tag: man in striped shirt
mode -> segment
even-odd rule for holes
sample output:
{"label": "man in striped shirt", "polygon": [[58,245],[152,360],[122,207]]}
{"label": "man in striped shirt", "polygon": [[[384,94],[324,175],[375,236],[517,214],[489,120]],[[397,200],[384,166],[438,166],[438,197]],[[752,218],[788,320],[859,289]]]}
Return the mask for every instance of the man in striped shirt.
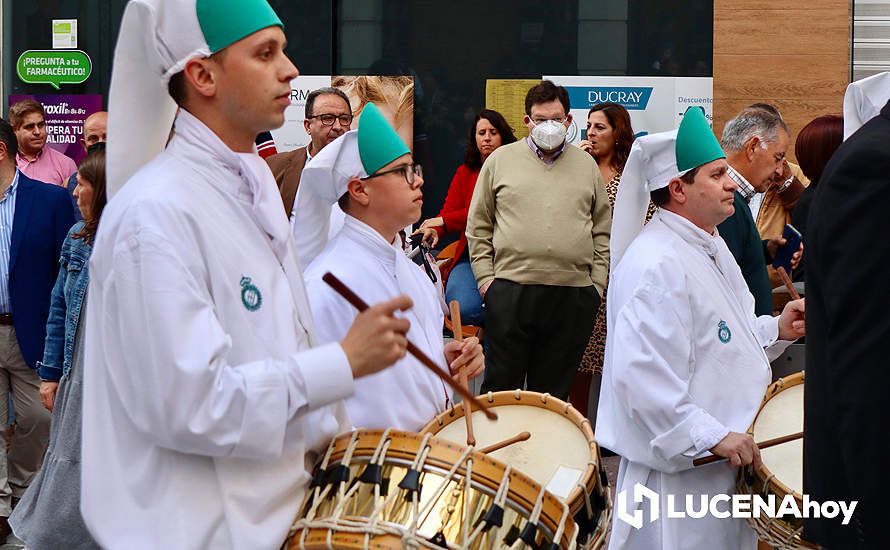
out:
{"label": "man in striped shirt", "polygon": [[48,440],[50,420],[49,412],[43,408],[39,395],[40,380],[35,370],[37,360],[42,359],[51,292],[56,279],[62,243],[74,220],[73,208],[65,188],[30,179],[16,167],[18,141],[11,125],[0,118],[0,401],[0,426],[7,426],[6,396],[12,392],[16,417],[14,434],[11,447],[15,451],[8,456],[5,444],[0,446],[0,544],[9,532],[7,521],[13,500],[21,496],[40,467]]}

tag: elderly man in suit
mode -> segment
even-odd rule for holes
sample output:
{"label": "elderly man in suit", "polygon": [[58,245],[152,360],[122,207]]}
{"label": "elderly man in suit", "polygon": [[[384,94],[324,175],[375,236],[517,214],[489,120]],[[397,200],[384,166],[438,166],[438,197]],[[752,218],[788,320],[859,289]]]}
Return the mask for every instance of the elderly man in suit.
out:
{"label": "elderly man in suit", "polygon": [[808,216],[806,285],[808,335],[806,349],[804,468],[803,472],[804,492],[813,501],[859,501],[850,522],[843,526],[841,517],[805,519],[803,538],[829,549],[883,548],[886,543],[886,513],[890,482],[883,460],[890,455],[890,441],[887,437],[886,389],[890,383],[887,362],[890,323],[886,322],[890,296],[882,287],[890,276],[890,264],[883,246],[890,203],[890,101],[890,74],[882,73],[849,85],[844,104],[844,136],[849,136],[835,152],[822,173]]}
{"label": "elderly man in suit", "polygon": [[[0,396],[5,397],[11,390],[16,414],[16,427],[10,451],[0,444],[0,541],[9,533],[7,519],[11,511],[12,498],[21,496],[40,467],[48,440],[50,420],[49,412],[42,406],[39,394],[40,380],[35,370],[38,359],[42,357],[51,292],[56,278],[62,243],[74,220],[73,208],[65,188],[34,180],[24,175],[16,166],[18,144],[12,126],[0,118]],[[0,426],[6,426],[8,410],[5,405],[0,407]]]}
{"label": "elderly man in suit", "polygon": [[278,184],[286,214],[291,215],[303,168],[307,162],[327,145],[349,130],[352,123],[353,117],[349,100],[343,91],[332,87],[325,87],[311,91],[308,95],[305,108],[304,127],[310,138],[310,143],[295,150],[270,156],[266,159]]}

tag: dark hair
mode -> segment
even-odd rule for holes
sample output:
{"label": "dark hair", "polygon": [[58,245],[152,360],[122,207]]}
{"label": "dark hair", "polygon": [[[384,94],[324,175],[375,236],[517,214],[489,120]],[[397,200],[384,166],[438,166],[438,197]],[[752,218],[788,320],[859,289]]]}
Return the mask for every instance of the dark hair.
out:
{"label": "dark hair", "polygon": [[93,195],[89,216],[84,218],[84,227],[71,237],[77,239],[82,239],[91,244],[94,240],[102,213],[107,202],[106,187],[106,154],[104,148],[99,148],[88,154],[81,162],[78,168],[78,175],[92,185]]}
{"label": "dark hair", "polygon": [[527,93],[525,100],[525,114],[531,116],[531,108],[533,105],[559,100],[568,116],[570,109],[570,105],[568,93],[564,87],[555,85],[554,83],[548,80],[543,80],[542,82],[532,87]]}
{"label": "dark hair", "polygon": [[45,119],[45,109],[41,103],[33,99],[26,99],[15,103],[9,109],[8,113],[9,119],[9,123],[15,128],[19,127],[22,123],[25,116],[34,113],[40,113]]}
{"label": "dark hair", "polygon": [[464,162],[470,169],[477,170],[481,168],[482,162],[481,154],[478,148],[475,137],[477,125],[480,120],[484,119],[491,123],[500,135],[502,139],[502,146],[517,141],[512,129],[506,120],[499,112],[488,109],[482,109],[475,117],[469,129]]}
{"label": "dark hair", "polygon": [[811,181],[811,186],[817,185],[824,169],[833,154],[843,141],[843,117],[836,115],[824,115],[814,119],[801,129],[795,143],[795,155],[803,172]]}
{"label": "dark hair", "polygon": [[16,137],[13,129],[9,122],[4,119],[0,118],[0,140],[6,147],[6,152],[7,156],[14,165],[16,162],[15,158],[18,151],[18,146]]}
{"label": "dark hair", "polygon": [[603,113],[612,127],[616,142],[612,162],[612,168],[620,172],[623,170],[630,152],[634,137],[630,116],[626,108],[619,104],[611,102],[605,102],[594,105],[588,112],[588,120],[592,113],[599,111]]}
{"label": "dark hair", "polygon": [[182,106],[186,97],[186,87],[184,71],[179,71],[171,76],[168,82],[167,89],[170,96],[178,106]]}
{"label": "dark hair", "polygon": [[348,97],[341,89],[333,87],[323,87],[310,92],[307,97],[305,107],[305,118],[308,118],[313,115],[314,104],[317,98],[322,95],[335,95],[344,100],[351,115],[352,113],[351,105]]}
{"label": "dark hair", "polygon": [[[650,192],[650,199],[655,206],[659,207],[663,207],[670,201],[670,195],[669,186],[666,186]],[[690,170],[678,178],[683,182],[690,185],[694,183],[694,180],[701,167],[701,165]]]}

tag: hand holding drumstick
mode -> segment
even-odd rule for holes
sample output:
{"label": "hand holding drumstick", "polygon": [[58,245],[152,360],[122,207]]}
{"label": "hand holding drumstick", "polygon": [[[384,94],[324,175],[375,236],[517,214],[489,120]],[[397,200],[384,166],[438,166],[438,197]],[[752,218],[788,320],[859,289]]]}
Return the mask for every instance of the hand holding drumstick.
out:
{"label": "hand holding drumstick", "polygon": [[484,357],[482,347],[477,337],[471,337],[463,340],[462,327],[460,316],[459,304],[456,299],[449,304],[454,335],[454,340],[445,345],[444,350],[445,358],[452,375],[464,375],[467,381],[480,375],[484,370]]}
{"label": "hand holding drumstick", "polygon": [[693,465],[697,467],[726,459],[730,460],[731,464],[738,467],[743,465],[752,464],[756,467],[760,467],[761,461],[760,450],[803,438],[804,433],[800,432],[756,443],[753,442],[753,438],[748,434],[742,434],[731,431],[718,445],[711,449],[713,456],[698,458],[693,461]]}
{"label": "hand holding drumstick", "polygon": [[[497,414],[490,410],[488,406],[454,381],[451,377],[441,371],[440,367],[421,350],[409,340],[403,336],[404,349],[416,358],[423,365],[438,376],[465,399],[473,401],[480,410],[491,420],[497,420]],[[323,275],[322,279],[347,301],[361,312],[374,312],[379,306],[371,308],[356,294],[333,274],[329,272]],[[384,304],[393,310],[400,309],[407,309],[412,304],[407,297],[399,297]],[[384,347],[399,350],[400,346],[388,344]],[[398,327],[403,329],[407,334],[408,326]],[[405,355],[402,350],[399,357]],[[388,315],[392,319],[396,319]]]}
{"label": "hand holding drumstick", "polygon": [[[459,384],[468,392],[468,380],[478,375],[484,367],[484,359],[478,338],[473,337],[463,342],[459,303],[456,299],[449,304],[454,335],[454,340],[445,346],[445,353],[452,375],[457,375]],[[465,418],[467,426],[467,446],[475,446],[476,442],[473,431],[472,416],[472,408],[469,402],[464,401],[463,405]]]}

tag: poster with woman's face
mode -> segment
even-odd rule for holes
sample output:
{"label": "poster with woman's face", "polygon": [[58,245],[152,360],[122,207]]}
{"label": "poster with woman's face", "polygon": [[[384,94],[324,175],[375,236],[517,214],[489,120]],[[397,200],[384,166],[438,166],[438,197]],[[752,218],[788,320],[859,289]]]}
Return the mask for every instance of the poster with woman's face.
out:
{"label": "poster with woman's face", "polygon": [[393,126],[404,142],[413,151],[413,116],[414,78],[409,76],[334,76],[332,80],[332,86],[343,90],[349,98],[352,110],[356,120],[352,126],[352,130],[356,128],[362,110],[367,103],[371,102],[375,103],[385,117]]}

